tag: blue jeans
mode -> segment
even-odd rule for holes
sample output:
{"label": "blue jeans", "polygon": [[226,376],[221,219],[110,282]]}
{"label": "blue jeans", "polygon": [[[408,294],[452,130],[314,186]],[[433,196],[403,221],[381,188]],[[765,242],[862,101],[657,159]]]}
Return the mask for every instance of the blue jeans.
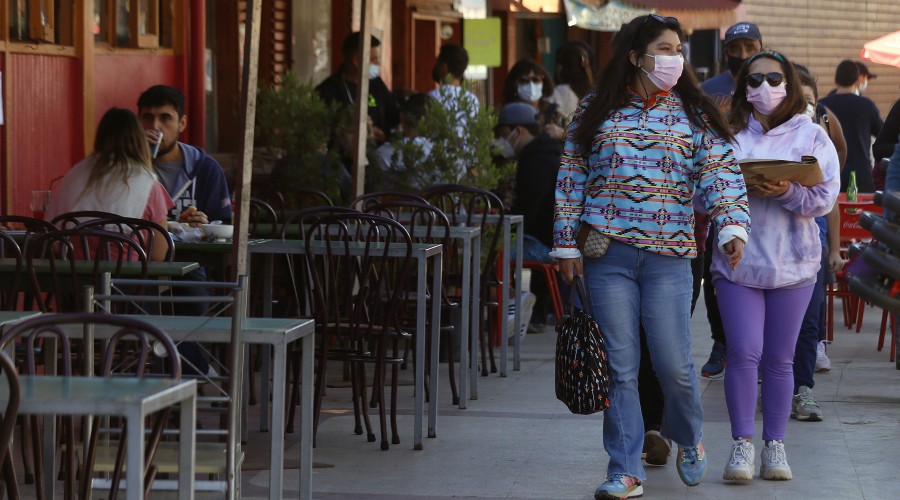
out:
{"label": "blue jeans", "polygon": [[626,474],[645,479],[641,456],[644,432],[637,382],[640,360],[640,325],[644,326],[651,359],[663,391],[665,410],[662,423],[662,433],[682,447],[695,447],[700,440],[703,415],[697,384],[697,375],[691,354],[690,309],[692,277],[690,259],[659,255],[614,240],[603,258],[584,260],[586,281],[593,299],[595,318],[604,336],[608,353],[611,381],[610,408],[605,411],[603,431],[604,447],[610,458],[607,474]]}
{"label": "blue jeans", "polygon": [[828,265],[828,258],[827,247],[822,248],[822,263],[817,275],[811,298],[802,321],[796,346],[793,361],[794,387],[793,394],[798,394],[799,386],[805,386],[811,389],[814,387],[814,374],[818,343],[823,337],[825,326],[822,320],[825,304],[825,271]]}

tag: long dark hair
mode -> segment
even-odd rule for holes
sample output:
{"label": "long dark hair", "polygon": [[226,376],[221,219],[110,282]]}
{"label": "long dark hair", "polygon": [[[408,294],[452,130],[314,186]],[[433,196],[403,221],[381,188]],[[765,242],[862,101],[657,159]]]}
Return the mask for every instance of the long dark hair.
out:
{"label": "long dark hair", "polygon": [[[644,54],[649,44],[656,39],[666,30],[671,30],[677,33],[680,40],[686,39],[679,23],[673,18],[666,18],[664,22],[657,21],[657,16],[639,16],[623,26],[613,39],[612,57],[600,73],[595,90],[595,96],[583,116],[575,132],[576,143],[586,152],[590,151],[593,140],[598,129],[614,110],[625,106],[628,102],[628,87],[640,71],[629,59],[629,53],[634,50],[639,54]],[[696,76],[690,64],[685,63],[683,72],[674,88],[683,101],[685,111],[690,122],[701,129],[709,129],[719,136],[729,141],[734,139],[727,124],[713,100],[702,93]],[[706,114],[707,122],[702,118],[702,114]]]}
{"label": "long dark hair", "polygon": [[535,61],[531,59],[526,58],[518,61],[511,69],[504,83],[503,95],[504,103],[523,102],[518,95],[517,86],[520,77],[532,72],[541,77],[542,81],[542,95],[544,98],[549,97],[553,94],[555,87],[551,76],[548,71]]}
{"label": "long dark hair", "polygon": [[594,57],[589,45],[580,41],[575,41],[564,44],[557,52],[557,84],[568,84],[578,97],[582,97],[590,91],[593,85],[593,77]]}
{"label": "long dark hair", "polygon": [[729,121],[732,131],[736,133],[746,128],[753,110],[752,104],[747,101],[747,80],[750,65],[759,58],[769,58],[780,64],[786,85],[787,94],[785,100],[774,111],[769,118],[769,128],[774,128],[790,120],[794,115],[802,113],[806,107],[806,102],[802,94],[801,84],[794,65],[781,53],[771,50],[765,50],[750,57],[742,67],[737,76],[729,117]]}

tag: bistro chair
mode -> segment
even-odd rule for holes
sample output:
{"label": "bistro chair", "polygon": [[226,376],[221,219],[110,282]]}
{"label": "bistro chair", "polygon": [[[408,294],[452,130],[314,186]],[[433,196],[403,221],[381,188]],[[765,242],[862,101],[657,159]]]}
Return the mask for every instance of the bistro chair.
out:
{"label": "bistro chair", "polygon": [[0,416],[0,499],[8,489],[10,498],[17,498],[18,495],[14,468],[9,447],[17,418],[20,399],[20,388],[18,374],[14,361],[7,353],[0,351],[0,371],[8,387],[8,400],[5,408]]}
{"label": "bistro chair", "polygon": [[76,228],[100,229],[121,234],[135,239],[148,256],[150,256],[156,240],[162,238],[166,248],[166,252],[163,261],[171,262],[174,258],[175,250],[174,241],[167,229],[152,221],[144,219],[127,217],[111,214],[111,217],[90,219],[78,224]]}
{"label": "bistro chair", "polygon": [[255,238],[273,238],[278,236],[280,228],[278,221],[278,217],[274,208],[268,203],[260,199],[251,197],[249,205],[249,216],[248,233]]}
{"label": "bistro chair", "polygon": [[[81,306],[78,300],[82,285],[89,284],[98,286],[102,271],[108,271],[117,277],[121,277],[125,266],[134,266],[130,277],[147,278],[149,261],[147,255],[136,240],[117,233],[95,228],[74,228],[45,234],[35,235],[24,256],[28,274],[28,282],[37,296],[39,308],[42,312],[76,312]],[[52,250],[44,254],[41,250],[45,247]]]}
{"label": "bistro chair", "polygon": [[[443,211],[453,225],[477,226],[481,228],[482,236],[481,291],[481,305],[485,315],[482,319],[478,333],[482,352],[482,376],[488,376],[487,360],[483,353],[487,351],[490,362],[490,372],[496,374],[497,370],[493,350],[493,344],[490,340],[490,329],[485,323],[489,323],[487,315],[488,307],[497,310],[497,323],[502,324],[507,311],[499,311],[499,302],[491,299],[491,290],[503,286],[496,271],[499,241],[501,236],[505,214],[505,208],[499,197],[491,192],[480,188],[455,184],[440,184],[428,187],[421,193],[430,203]],[[455,282],[461,278],[457,276],[448,275],[444,278]]]}
{"label": "bistro chair", "polygon": [[[450,237],[450,223],[447,217],[440,209],[423,201],[397,199],[368,205],[366,212],[387,217],[402,222],[416,243],[428,243],[441,245],[444,253],[444,271],[451,275],[459,275],[461,272],[458,259]],[[459,405],[459,395],[454,367],[455,328],[452,323],[452,314],[460,308],[460,303],[451,299],[445,284],[438,293],[442,308],[441,340],[446,339],[446,350],[449,369],[448,375],[451,391],[453,405]],[[414,275],[406,285],[408,294],[415,294]],[[428,293],[433,301],[436,291],[432,290]],[[414,324],[406,324],[407,328],[414,328]],[[468,350],[468,345],[460,347]],[[425,353],[431,350],[426,346]],[[430,277],[425,283],[431,283]],[[426,373],[430,372],[426,366]],[[404,318],[410,319],[405,314]]]}
{"label": "bistro chair", "polygon": [[25,231],[17,242],[24,253],[24,249],[28,244],[33,235],[57,231],[59,228],[52,223],[45,220],[27,216],[11,215],[2,215],[0,218],[0,230],[7,232],[14,236],[20,231]]}
{"label": "bistro chair", "polygon": [[0,231],[0,258],[8,259],[8,262],[14,266],[13,272],[9,275],[8,280],[0,284],[3,288],[0,291],[0,310],[7,311],[13,311],[18,309],[19,289],[24,269],[24,265],[22,253],[14,237],[5,231]]}
{"label": "bistro chair", "polygon": [[[274,285],[278,296],[284,297],[289,295],[282,310],[282,314],[291,317],[308,317],[312,315],[311,308],[312,299],[306,291],[308,289],[305,284],[309,278],[305,257],[299,256],[285,255],[287,270],[286,276],[290,283],[285,283],[284,276]],[[359,212],[351,208],[332,206],[328,205],[305,208],[294,214],[284,222],[281,231],[281,239],[302,239],[305,234],[305,229],[314,223],[327,216],[338,214],[354,214]],[[289,411],[287,420],[286,433],[294,432],[294,422],[296,407],[300,398],[300,376],[302,352],[298,344],[291,351],[288,361],[287,372],[290,378],[290,400],[288,404]],[[319,240],[323,237],[316,235]]]}
{"label": "bistro chair", "polygon": [[349,363],[356,434],[362,434],[360,418],[365,422],[368,441],[375,441],[367,411],[366,365],[374,365],[372,389],[378,402],[381,433],[381,450],[388,450],[385,389],[387,364],[391,366],[391,444],[400,443],[396,422],[399,367],[404,360],[399,345],[401,341],[409,341],[410,335],[403,327],[402,314],[405,309],[406,286],[413,267],[412,241],[407,230],[398,222],[382,216],[359,213],[346,213],[324,217],[312,223],[305,233],[305,255],[310,277],[306,282],[312,305],[317,332],[322,338],[316,342],[318,363],[315,383],[314,434],[319,422],[329,361]]}
{"label": "bistro chair", "polygon": [[[50,375],[58,374],[67,378],[75,374],[72,363],[72,347],[69,337],[62,329],[52,326],[44,326],[33,321],[42,317],[45,321],[52,316],[39,317],[21,322],[0,336],[0,351],[8,350],[10,344],[15,344],[16,362],[21,374],[29,376],[41,375],[37,365],[43,364],[43,373]],[[43,444],[43,418],[54,418],[26,415],[23,424],[23,461],[28,472],[28,462],[24,450],[27,439],[25,427],[30,428],[30,446],[32,451],[35,492],[35,497],[40,500],[46,498],[45,485],[45,474],[53,475],[53,471],[44,471]],[[65,444],[62,462],[66,499],[74,498],[75,494],[76,463],[75,458],[75,431],[74,416],[61,417],[62,427],[61,435],[65,439]]]}

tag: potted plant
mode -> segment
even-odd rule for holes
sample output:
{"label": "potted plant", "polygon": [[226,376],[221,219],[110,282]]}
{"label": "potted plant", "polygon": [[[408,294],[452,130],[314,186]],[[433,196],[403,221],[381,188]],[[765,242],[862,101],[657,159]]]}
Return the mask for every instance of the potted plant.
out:
{"label": "potted plant", "polygon": [[340,186],[349,176],[341,161],[341,146],[346,144],[346,136],[351,120],[350,111],[336,103],[326,103],[316,92],[312,85],[301,83],[295,73],[287,72],[279,85],[260,89],[257,101],[256,126],[259,147],[256,152],[257,161],[272,165],[268,183],[271,191],[280,191],[290,204],[290,194],[293,188],[310,188],[322,191],[333,200],[340,199]]}

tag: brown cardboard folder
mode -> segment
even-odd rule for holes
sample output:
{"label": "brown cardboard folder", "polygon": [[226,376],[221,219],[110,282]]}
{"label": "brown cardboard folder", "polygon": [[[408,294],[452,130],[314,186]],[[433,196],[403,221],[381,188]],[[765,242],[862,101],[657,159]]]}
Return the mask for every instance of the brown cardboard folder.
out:
{"label": "brown cardboard folder", "polygon": [[796,182],[806,187],[811,187],[823,182],[821,169],[816,158],[812,156],[803,156],[799,162],[769,159],[746,159],[739,162],[745,181],[746,185],[757,185],[765,182],[774,183],[786,180]]}

